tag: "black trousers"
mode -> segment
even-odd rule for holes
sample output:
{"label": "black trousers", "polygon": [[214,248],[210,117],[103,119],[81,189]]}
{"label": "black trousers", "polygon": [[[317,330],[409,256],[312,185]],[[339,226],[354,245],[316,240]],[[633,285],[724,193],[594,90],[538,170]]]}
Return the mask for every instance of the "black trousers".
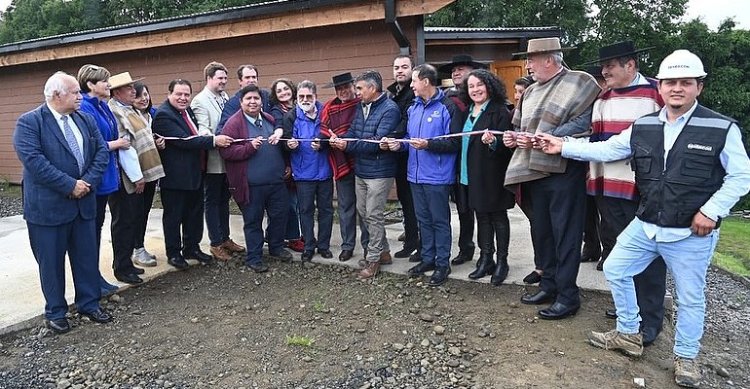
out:
{"label": "black trousers", "polygon": [[135,268],[131,259],[133,251],[139,216],[142,211],[143,195],[134,193],[128,194],[122,185],[120,189],[109,196],[109,206],[112,219],[111,224],[111,237],[113,249],[113,269],[115,274],[120,274],[124,275],[133,273]]}
{"label": "black trousers", "polygon": [[477,242],[480,249],[480,255],[492,255],[495,251],[495,241],[497,244],[497,256],[498,260],[507,259],[510,236],[510,224],[506,210],[492,212],[476,212],[477,228]]}
{"label": "black trousers", "polygon": [[[583,255],[595,257],[600,255],[602,252],[602,247],[600,235],[602,221],[600,219],[600,214],[598,210],[597,201],[595,196],[586,195],[586,212],[583,242]],[[605,252],[611,251],[611,248]]]}
{"label": "black trousers", "polygon": [[459,252],[473,255],[475,249],[475,245],[473,240],[474,236],[475,219],[474,210],[469,207],[468,202],[468,186],[457,183],[453,186],[454,203],[456,203],[458,216],[459,216],[459,238],[458,242]]}
{"label": "black trousers", "polygon": [[[645,341],[652,341],[661,332],[664,316],[664,298],[666,291],[666,265],[662,258],[658,257],[640,274],[634,277],[637,301],[640,309],[642,333]],[[608,254],[614,245],[617,237],[634,218],[639,202],[623,199],[597,196],[597,200],[603,223],[601,232],[603,248],[603,252]]]}
{"label": "black trousers", "polygon": [[142,212],[139,213],[136,225],[134,248],[140,248],[144,247],[144,239],[148,221],[148,217],[153,204],[157,182],[158,181],[146,182],[142,196]]}
{"label": "black trousers", "polygon": [[[534,230],[535,230],[533,222],[533,200],[530,194],[529,183],[522,183],[521,186],[521,201],[519,202],[519,206],[522,211],[529,221],[530,227],[530,232],[533,243]],[[535,248],[534,250],[532,243],[532,248],[534,252],[534,257],[533,259],[535,267],[535,270],[542,270],[543,266],[540,258]]]}
{"label": "black trousers", "polygon": [[167,257],[171,258],[197,251],[203,234],[204,192],[202,183],[198,190],[178,190],[161,188],[160,192],[163,205],[163,228]]}
{"label": "black trousers", "polygon": [[402,207],[405,238],[404,243],[404,247],[420,248],[420,244],[418,230],[418,224],[415,211],[413,198],[410,185],[407,179],[408,153],[400,153],[397,159],[397,172],[395,178],[398,199]]}
{"label": "black trousers", "polygon": [[581,257],[581,248],[585,214],[585,187],[586,167],[584,163],[568,160],[566,172],[529,182],[529,191],[526,195],[532,197],[532,222],[534,226],[532,240],[535,251],[541,259],[543,272],[540,288],[549,293],[557,294],[557,302],[567,305],[580,305],[579,290],[576,283]]}

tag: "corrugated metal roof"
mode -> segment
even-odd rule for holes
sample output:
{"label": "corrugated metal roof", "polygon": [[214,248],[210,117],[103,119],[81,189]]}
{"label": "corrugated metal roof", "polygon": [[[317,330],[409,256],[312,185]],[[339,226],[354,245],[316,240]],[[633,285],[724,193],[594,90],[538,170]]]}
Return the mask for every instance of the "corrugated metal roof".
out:
{"label": "corrugated metal roof", "polygon": [[165,18],[143,22],[133,23],[109,27],[69,33],[0,45],[0,54],[8,54],[14,52],[100,39],[123,36],[140,33],[161,31],[171,29],[247,18],[276,13],[304,10],[326,6],[358,2],[362,0],[271,0],[263,2],[188,15]]}
{"label": "corrugated metal roof", "polygon": [[550,37],[559,37],[562,31],[559,27],[553,26],[545,26],[535,27],[489,27],[485,28],[463,27],[424,27],[425,39],[429,40],[482,39],[528,39]]}

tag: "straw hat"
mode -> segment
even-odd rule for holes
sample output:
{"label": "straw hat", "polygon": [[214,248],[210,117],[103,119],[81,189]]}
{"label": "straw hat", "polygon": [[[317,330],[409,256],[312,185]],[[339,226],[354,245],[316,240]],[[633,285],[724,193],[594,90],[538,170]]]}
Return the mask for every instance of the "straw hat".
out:
{"label": "straw hat", "polygon": [[144,79],[145,78],[132,79],[132,78],[129,72],[124,72],[112,76],[108,79],[112,90],[119,88],[124,86],[131,85],[136,82]]}
{"label": "straw hat", "polygon": [[527,56],[531,54],[537,54],[557,52],[567,51],[575,49],[577,47],[561,47],[560,39],[556,37],[550,38],[544,38],[532,39],[528,41],[527,51],[522,52],[518,52],[511,54],[514,56]]}

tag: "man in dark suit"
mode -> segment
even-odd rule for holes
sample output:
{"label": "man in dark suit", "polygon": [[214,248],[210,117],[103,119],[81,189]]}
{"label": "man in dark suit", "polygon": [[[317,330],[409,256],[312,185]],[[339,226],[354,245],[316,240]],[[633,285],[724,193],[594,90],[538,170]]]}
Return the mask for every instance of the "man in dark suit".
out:
{"label": "man in dark suit", "polygon": [[39,267],[42,290],[45,300],[45,315],[48,327],[58,334],[70,331],[70,326],[66,318],[67,304],[65,297],[65,255],[68,254],[74,281],[76,306],[79,313],[95,322],[106,323],[113,318],[99,306],[100,290],[100,275],[96,245],[96,228],[95,224],[96,208],[95,190],[108,163],[108,151],[92,117],[79,111],[82,96],[76,78],[58,71],[47,80],[44,90],[46,104],[24,114],[18,119],[14,135],[14,147],[24,167],[23,182],[24,217],[27,222],[30,244]]}
{"label": "man in dark suit", "polygon": [[218,147],[228,147],[232,139],[224,135],[216,135],[198,136],[197,120],[190,106],[192,88],[188,80],[177,79],[170,82],[168,99],[157,109],[152,126],[153,132],[167,139],[167,147],[160,153],[166,176],[160,180],[161,195],[163,206],[163,227],[168,263],[181,270],[188,267],[187,259],[194,259],[205,264],[212,262],[213,258],[200,250],[199,244],[203,234],[203,182],[206,169],[206,151]]}

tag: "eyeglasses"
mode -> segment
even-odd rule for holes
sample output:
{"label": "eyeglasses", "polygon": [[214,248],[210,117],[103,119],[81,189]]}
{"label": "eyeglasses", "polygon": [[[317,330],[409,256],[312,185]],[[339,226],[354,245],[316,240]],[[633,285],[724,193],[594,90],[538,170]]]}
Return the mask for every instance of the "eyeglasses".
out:
{"label": "eyeglasses", "polygon": [[307,94],[303,95],[302,94],[298,94],[297,98],[299,99],[297,100],[313,100],[315,96],[316,95],[311,94]]}

